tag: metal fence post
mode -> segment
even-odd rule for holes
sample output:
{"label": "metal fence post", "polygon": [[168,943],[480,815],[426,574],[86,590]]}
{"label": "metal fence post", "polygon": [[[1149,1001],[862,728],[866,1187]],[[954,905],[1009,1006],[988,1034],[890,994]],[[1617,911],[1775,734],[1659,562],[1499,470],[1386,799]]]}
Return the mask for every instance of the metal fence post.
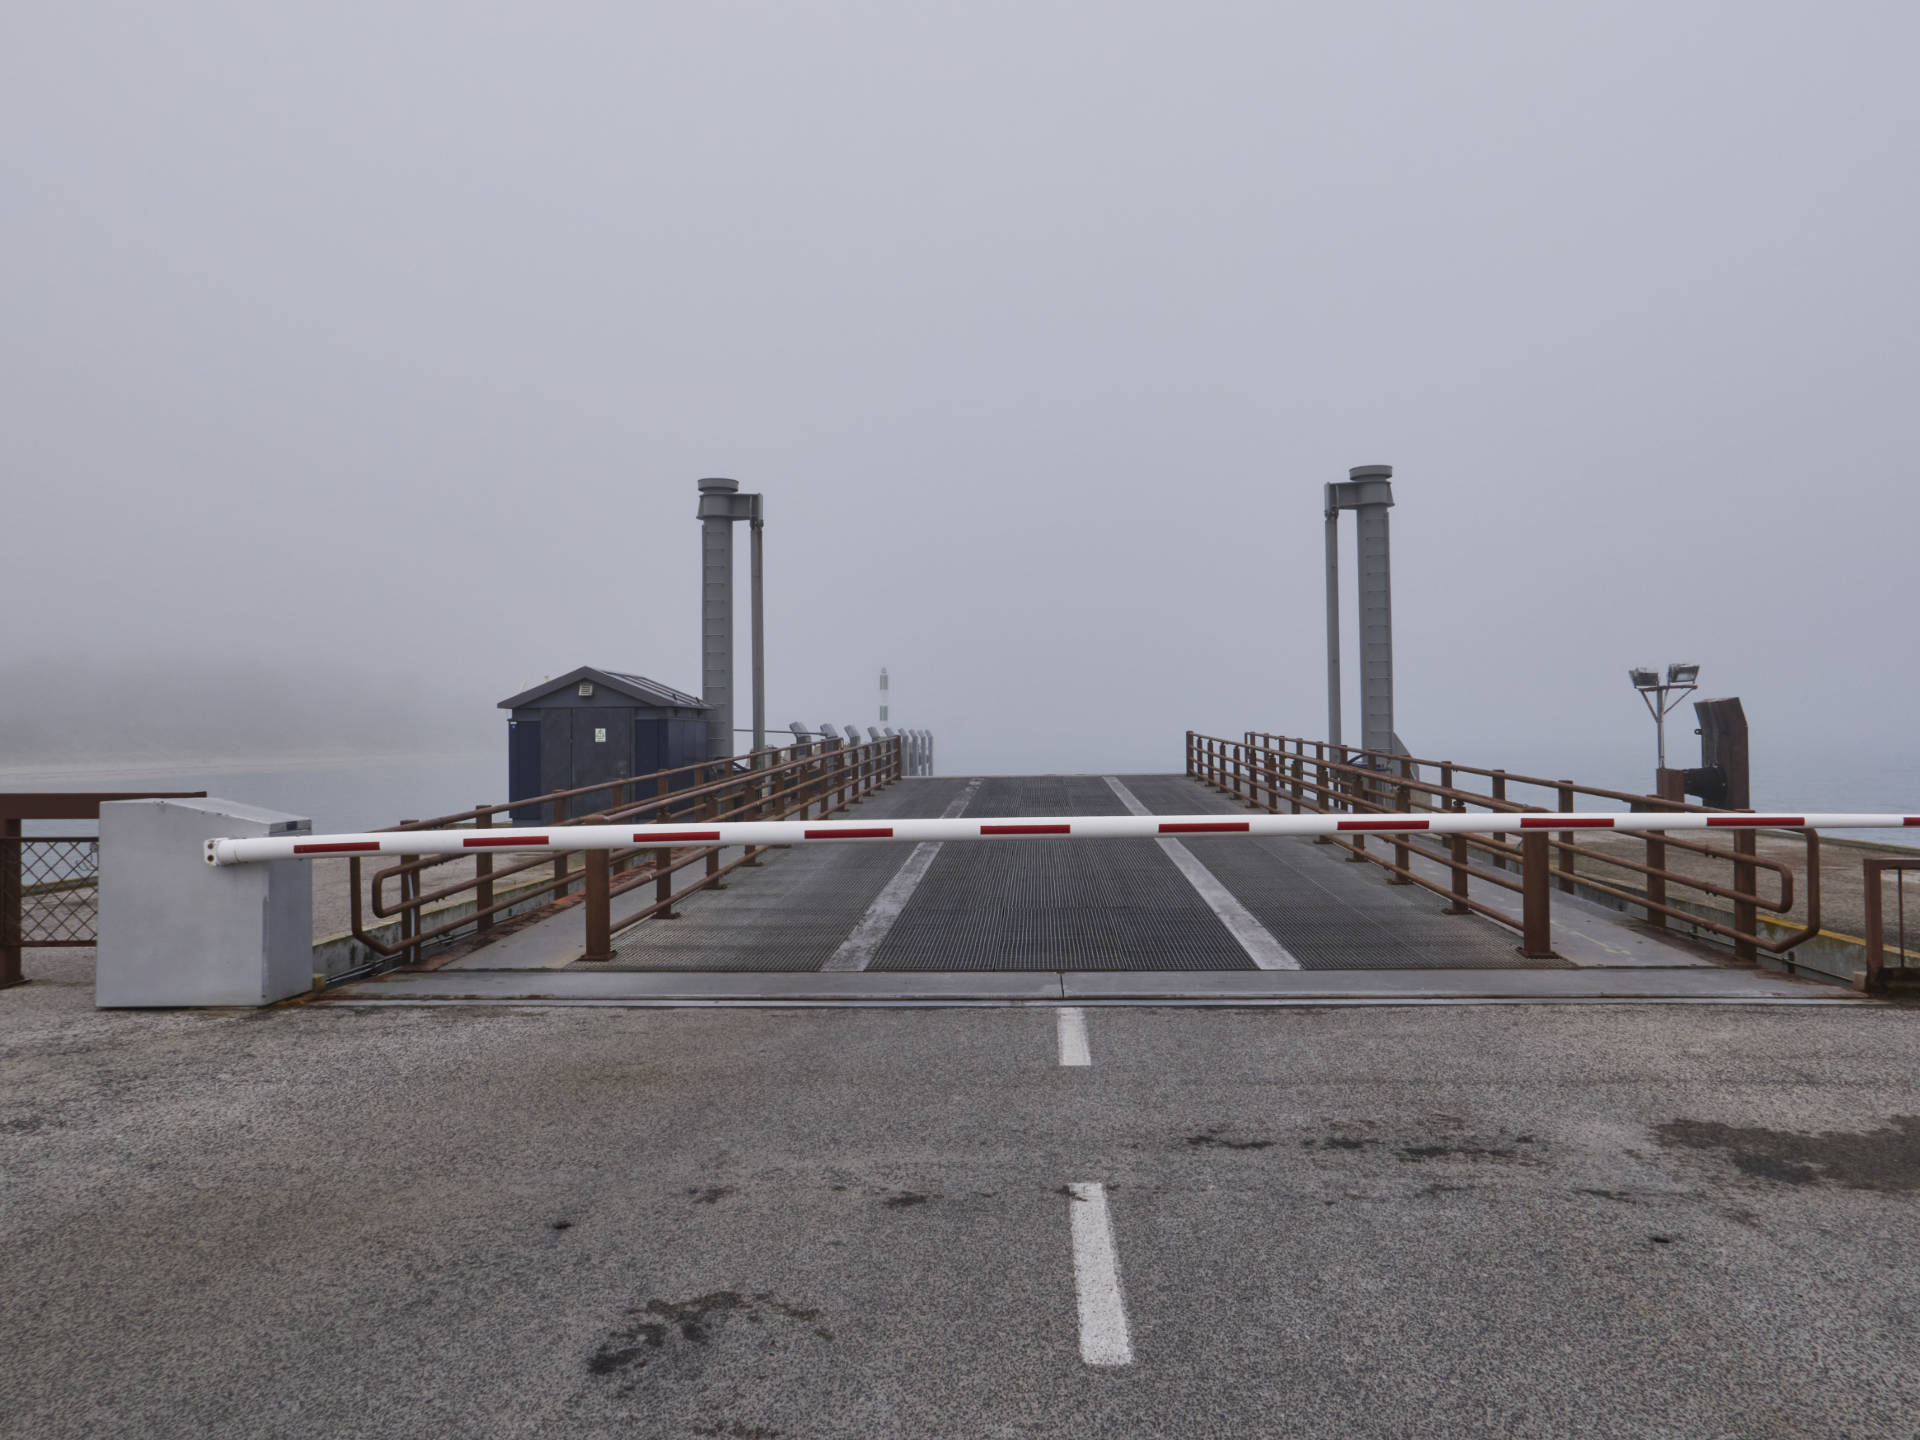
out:
{"label": "metal fence post", "polygon": [[[494,902],[493,880],[493,856],[485,849],[475,856],[477,929],[483,932],[492,929],[495,921],[490,909]],[[475,828],[492,828],[492,816],[484,804],[476,805]]]}
{"label": "metal fence post", "polygon": [[[609,962],[614,958],[611,937],[610,902],[610,851],[594,850],[585,853],[585,917],[586,943],[582,961]],[[605,817],[594,817],[603,822]]]}
{"label": "metal fence post", "polygon": [[[1646,921],[1651,927],[1664,928],[1667,923],[1667,916],[1655,906],[1664,906],[1667,902],[1667,882],[1663,872],[1666,867],[1666,845],[1663,832],[1648,831],[1645,840],[1645,862],[1651,872],[1645,878],[1645,889],[1648,902]],[[1630,805],[1634,812],[1664,811],[1665,807],[1653,803],[1636,801]]]}
{"label": "metal fence post", "polygon": [[1523,933],[1521,953],[1528,958],[1552,958],[1550,906],[1551,902],[1550,859],[1547,832],[1535,830],[1525,833],[1521,843],[1523,898]]}
{"label": "metal fence post", "polygon": [[[766,785],[762,775],[765,759],[764,753],[757,748],[749,755],[749,771],[742,783],[741,802],[743,813],[740,818],[750,820],[764,819]],[[757,868],[762,864],[754,847],[745,847],[742,865]]]}
{"label": "metal fence post", "polygon": [[22,820],[15,818],[0,819],[0,989],[25,983],[22,956],[22,940],[24,917],[22,872],[24,843]]}
{"label": "metal fence post", "polygon": [[[1491,771],[1491,795],[1496,804],[1493,808],[1497,810],[1503,808],[1506,800],[1506,772],[1502,770]],[[1497,848],[1492,860],[1495,868],[1504,871],[1509,868],[1506,852],[1509,844],[1500,836],[1489,835],[1485,838]]]}
{"label": "metal fence post", "polygon": [[680,918],[669,903],[673,892],[671,849],[666,847],[655,847],[652,853],[656,875],[655,892],[655,904],[663,908],[656,910],[654,918],[662,919]]}
{"label": "metal fence post", "polygon": [[[1884,904],[1882,866],[1874,856],[1863,861],[1864,897],[1864,933],[1866,969],[1857,983],[1868,993],[1876,993],[1882,988],[1884,960]],[[1905,964],[1904,943],[1904,913],[1901,917],[1901,964]]]}
{"label": "metal fence post", "polygon": [[[617,811],[624,808],[627,802],[628,786],[624,782],[610,787],[609,798],[610,809]],[[630,867],[632,863],[631,856],[628,859],[612,866],[612,873],[619,873]]]}
{"label": "metal fence post", "polygon": [[[1411,869],[1411,856],[1404,832],[1395,834],[1394,845],[1394,863],[1401,870]],[[1403,812],[1410,812],[1412,791],[1409,786],[1404,784],[1397,788],[1395,801],[1396,809]],[[1413,884],[1409,876],[1391,872],[1389,876],[1390,883],[1401,884]],[[1405,762],[1403,762],[1403,777],[1405,773]]]}
{"label": "metal fence post", "polygon": [[[1445,913],[1455,915],[1472,913],[1466,901],[1469,893],[1468,844],[1465,834],[1457,833],[1450,837],[1450,852],[1451,870],[1450,885],[1452,897]],[[1454,762],[1444,762],[1440,768],[1440,786],[1449,791],[1454,787]],[[1464,799],[1448,796],[1441,799],[1440,808],[1464,814],[1466,807]]]}
{"label": "metal fence post", "polygon": [[[1467,903],[1469,894],[1468,847],[1467,837],[1463,834],[1455,834],[1451,839],[1451,880],[1452,898],[1445,914],[1462,915],[1471,913],[1471,906]],[[1455,802],[1460,811],[1464,811],[1464,802]]]}
{"label": "metal fence post", "polygon": [[[554,898],[563,898],[570,893],[569,860],[566,852],[560,852],[552,863],[553,876],[558,883]],[[567,800],[563,795],[552,802],[552,825],[561,826],[567,819]]]}
{"label": "metal fence post", "polygon": [[[1560,872],[1559,887],[1562,893],[1571,894],[1575,892],[1575,854],[1568,847],[1576,840],[1572,831],[1560,831],[1557,837],[1561,844],[1558,867]],[[1574,782],[1562,779],[1559,784],[1558,801],[1561,813],[1571,813],[1575,807]]]}
{"label": "metal fence post", "polygon": [[[1331,814],[1337,809],[1332,791],[1332,776],[1327,763],[1327,746],[1325,742],[1315,742],[1315,753],[1318,778],[1317,793],[1320,813]],[[1334,843],[1330,835],[1316,835],[1313,843],[1330,845]]]}
{"label": "metal fence post", "polygon": [[[1743,897],[1734,901],[1734,927],[1739,933],[1734,942],[1735,958],[1744,963],[1757,963],[1758,952],[1754,937],[1757,930],[1758,907],[1755,900],[1758,870],[1753,865],[1736,860],[1733,865],[1734,889]],[[1734,833],[1732,844],[1736,855],[1757,856],[1757,832],[1744,829]]]}
{"label": "metal fence post", "polygon": [[[707,851],[705,867],[706,879],[704,889],[718,890],[727,888],[719,879],[720,863],[720,847],[714,846]],[[710,793],[705,799],[702,806],[704,813],[702,817],[710,821],[716,819],[719,808],[718,796]]]}
{"label": "metal fence post", "polygon": [[[406,959],[403,963],[417,966],[421,960],[421,948],[413,938],[422,927],[416,900],[420,889],[418,871],[411,868],[415,862],[402,858],[401,863],[399,906],[400,912],[401,938]],[[401,827],[418,824],[417,820],[401,820]]]}
{"label": "metal fence post", "polygon": [[[1367,798],[1367,784],[1359,775],[1347,774],[1344,778],[1349,795],[1348,812],[1357,815],[1361,813],[1363,801]],[[1363,862],[1369,859],[1367,839],[1365,832],[1355,832],[1345,857],[1348,862]]]}

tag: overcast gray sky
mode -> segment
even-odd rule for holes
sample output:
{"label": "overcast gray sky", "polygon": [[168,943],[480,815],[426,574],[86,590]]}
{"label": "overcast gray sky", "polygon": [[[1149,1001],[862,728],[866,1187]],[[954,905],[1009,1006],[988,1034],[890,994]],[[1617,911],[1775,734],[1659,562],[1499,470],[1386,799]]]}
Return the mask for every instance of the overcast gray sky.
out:
{"label": "overcast gray sky", "polygon": [[1698,658],[1707,693],[1740,693],[1768,753],[1910,755],[1914,657],[1917,90],[1920,8],[1907,3],[1366,4],[895,3],[115,5],[14,0],[0,17],[0,416],[6,601],[0,667],[182,665],[216,678],[262,665],[396,694],[466,743],[498,740],[495,699],[582,662],[630,668],[698,690],[695,479],[721,473],[767,494],[772,719],[871,720],[877,666],[894,672],[897,719],[938,732],[943,769],[1172,768],[1183,729],[1323,729],[1320,486],[1356,463],[1392,462],[1400,732],[1416,752],[1549,764],[1585,778],[1604,751],[1652,745],[1625,666]]}

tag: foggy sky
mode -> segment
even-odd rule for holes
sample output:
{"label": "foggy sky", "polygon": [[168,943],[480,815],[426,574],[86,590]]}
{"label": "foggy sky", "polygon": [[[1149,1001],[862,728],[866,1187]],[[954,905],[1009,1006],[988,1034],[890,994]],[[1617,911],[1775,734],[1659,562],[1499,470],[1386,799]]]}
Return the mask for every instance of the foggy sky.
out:
{"label": "foggy sky", "polygon": [[1916,10],[1910,3],[1276,4],[884,3],[121,5],[16,0],[0,19],[0,423],[5,532],[0,674],[174,663],[224,676],[262,665],[430,718],[463,747],[498,739],[497,699],[582,662],[631,669],[698,691],[696,478],[724,474],[767,496],[771,721],[872,721],[877,667],[891,668],[896,722],[934,729],[947,772],[1178,768],[1183,730],[1323,730],[1320,487],[1358,463],[1393,463],[1398,730],[1415,752],[1500,764],[1652,748],[1627,665],[1700,660],[1705,694],[1740,694],[1768,751],[1912,754],[1915,338]]}

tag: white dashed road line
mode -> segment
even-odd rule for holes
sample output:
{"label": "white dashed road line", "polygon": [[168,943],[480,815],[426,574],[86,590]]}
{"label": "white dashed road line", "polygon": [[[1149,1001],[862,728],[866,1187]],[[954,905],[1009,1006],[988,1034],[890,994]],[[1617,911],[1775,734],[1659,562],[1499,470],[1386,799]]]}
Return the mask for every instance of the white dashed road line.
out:
{"label": "white dashed road line", "polygon": [[1119,1269],[1104,1185],[1095,1181],[1068,1185],[1078,1307],[1080,1354],[1086,1364],[1107,1367],[1126,1366],[1134,1361],[1120,1281]]}
{"label": "white dashed road line", "polygon": [[[822,972],[864,972],[941,849],[940,842],[922,842],[916,846],[849,935],[821,968]],[[941,818],[959,818],[982,784],[982,779],[974,778],[947,808]]]}
{"label": "white dashed road line", "polygon": [[[1260,970],[1300,970],[1300,962],[1260,923],[1180,841],[1162,838],[1158,844]],[[1105,781],[1131,814],[1141,816],[1153,814],[1115,776],[1105,776]]]}
{"label": "white dashed road line", "polygon": [[1084,1010],[1078,1007],[1060,1007],[1056,1012],[1059,1065],[1065,1067],[1086,1067],[1091,1065],[1089,1037]]}

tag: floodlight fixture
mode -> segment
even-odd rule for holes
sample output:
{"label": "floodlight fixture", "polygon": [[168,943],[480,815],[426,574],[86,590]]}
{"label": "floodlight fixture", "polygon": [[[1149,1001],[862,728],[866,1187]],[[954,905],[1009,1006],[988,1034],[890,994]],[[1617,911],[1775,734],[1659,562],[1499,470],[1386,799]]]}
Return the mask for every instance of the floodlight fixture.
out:
{"label": "floodlight fixture", "polygon": [[1659,769],[1666,769],[1664,734],[1665,717],[1680,703],[1681,698],[1695,690],[1700,664],[1691,662],[1675,662],[1668,665],[1664,684],[1657,668],[1649,666],[1629,667],[1630,679],[1656,722],[1658,763]]}

